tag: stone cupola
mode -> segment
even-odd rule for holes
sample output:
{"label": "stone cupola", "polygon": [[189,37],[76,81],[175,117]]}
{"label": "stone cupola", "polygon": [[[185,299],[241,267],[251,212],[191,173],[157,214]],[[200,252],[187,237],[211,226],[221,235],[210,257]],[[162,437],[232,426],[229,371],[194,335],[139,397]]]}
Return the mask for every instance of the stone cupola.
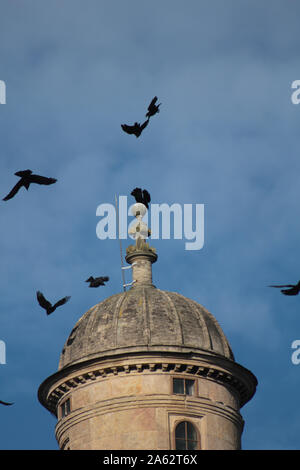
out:
{"label": "stone cupola", "polygon": [[60,357],[58,371],[49,377],[41,384],[38,394],[41,404],[57,417],[56,436],[60,448],[81,449],[145,449],[149,450],[186,449],[240,449],[244,422],[239,410],[254,396],[257,383],[255,376],[247,369],[235,362],[234,356],[228,341],[215,317],[200,304],[175,292],[170,292],[158,289],[152,282],[152,264],[157,261],[157,253],[142,237],[137,237],[135,245],[127,247],[126,260],[132,268],[132,285],[129,290],[114,295],[92,307],[78,320],[65,343]]}

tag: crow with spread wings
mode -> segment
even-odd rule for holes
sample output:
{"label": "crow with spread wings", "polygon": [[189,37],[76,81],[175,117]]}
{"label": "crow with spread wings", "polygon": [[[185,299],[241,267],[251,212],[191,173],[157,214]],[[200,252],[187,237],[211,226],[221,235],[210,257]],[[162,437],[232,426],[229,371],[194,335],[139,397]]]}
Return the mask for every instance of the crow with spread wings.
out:
{"label": "crow with spread wings", "polygon": [[125,124],[121,124],[121,126],[124,132],[135,135],[138,138],[141,134],[144,129],[145,129],[149,122],[149,118],[141,125],[140,123],[136,122],[132,126]]}
{"label": "crow with spread wings", "polygon": [[295,285],[271,285],[268,287],[283,288],[290,288],[288,289],[281,289],[281,292],[285,295],[290,295],[290,296],[294,295],[298,295],[300,291],[300,281]]}
{"label": "crow with spread wings", "polygon": [[69,296],[67,296],[61,299],[53,305],[48,301],[40,291],[37,291],[36,296],[37,294],[37,299],[40,306],[46,310],[47,315],[49,315],[55,311],[57,307],[58,307],[65,304],[71,297]]}
{"label": "crow with spread wings", "polygon": [[150,103],[148,107],[148,111],[146,115],[146,117],[151,118],[149,117],[156,115],[154,114],[159,113],[159,107],[161,104],[160,102],[157,106],[156,104],[157,98],[158,100],[157,96],[155,96]]}
{"label": "crow with spread wings", "polygon": [[50,178],[38,175],[32,173],[32,171],[28,169],[29,170],[20,171],[16,172],[15,175],[20,177],[20,179],[16,185],[14,186],[10,192],[3,200],[6,201],[14,197],[20,189],[21,187],[25,187],[28,190],[31,183],[36,183],[42,185],[50,185],[56,182],[57,180],[53,178]]}
{"label": "crow with spread wings", "polygon": [[93,278],[95,277],[91,276],[85,281],[90,283],[89,287],[93,287],[95,288],[101,286],[105,286],[105,282],[107,282],[109,281],[109,277],[105,276],[103,277],[99,277]]}
{"label": "crow with spread wings", "polygon": [[0,404],[5,405],[3,406],[8,406],[13,405],[13,403],[5,402],[1,400],[0,399]]}

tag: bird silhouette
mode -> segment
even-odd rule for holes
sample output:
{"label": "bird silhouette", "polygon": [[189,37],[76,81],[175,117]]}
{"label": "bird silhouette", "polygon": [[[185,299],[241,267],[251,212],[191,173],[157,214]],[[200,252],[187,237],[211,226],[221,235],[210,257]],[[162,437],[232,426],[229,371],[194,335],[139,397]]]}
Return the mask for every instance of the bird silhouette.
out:
{"label": "bird silhouette", "polygon": [[88,282],[90,283],[89,287],[93,287],[95,288],[101,286],[105,286],[105,282],[109,281],[109,277],[99,277],[93,278],[95,277],[91,276],[84,282]]}
{"label": "bird silhouette", "polygon": [[134,196],[137,203],[141,203],[145,205],[148,209],[149,207],[148,203],[149,204],[151,200],[151,198],[149,193],[145,188],[142,192],[141,188],[135,188],[131,193],[132,196]]}
{"label": "bird silhouette", "polygon": [[37,299],[40,306],[46,310],[47,315],[49,315],[55,311],[57,307],[58,307],[65,304],[71,297],[69,296],[67,296],[61,299],[53,305],[47,300],[45,298],[43,294],[39,291],[37,291],[36,296],[37,294]]}
{"label": "bird silhouette", "polygon": [[149,117],[153,116],[157,113],[159,113],[159,106],[162,104],[160,103],[157,105],[155,104],[158,99],[156,95],[152,100],[148,107],[148,113],[147,111],[146,117],[151,118]]}
{"label": "bird silhouette", "polygon": [[5,406],[9,406],[15,404],[13,403],[5,402],[1,400],[0,399],[0,404],[4,405]]}
{"label": "bird silhouette", "polygon": [[132,126],[125,124],[121,124],[123,131],[129,134],[133,134],[138,138],[141,134],[142,132],[148,124],[149,122],[149,118],[141,125],[140,123],[136,122],[135,122],[133,126]]}
{"label": "bird silhouette", "polygon": [[33,174],[31,170],[22,170],[24,171],[19,171],[15,173],[15,175],[20,177],[20,180],[18,182],[12,189],[9,193],[3,200],[6,201],[14,197],[22,186],[23,186],[28,190],[31,183],[36,183],[42,185],[50,185],[56,182],[57,180],[53,178],[50,178],[42,176],[35,174]]}
{"label": "bird silhouette", "polygon": [[290,289],[281,289],[281,292],[285,295],[298,295],[300,291],[300,280],[297,284],[293,285],[270,285],[269,287],[281,288],[285,288],[287,287]]}

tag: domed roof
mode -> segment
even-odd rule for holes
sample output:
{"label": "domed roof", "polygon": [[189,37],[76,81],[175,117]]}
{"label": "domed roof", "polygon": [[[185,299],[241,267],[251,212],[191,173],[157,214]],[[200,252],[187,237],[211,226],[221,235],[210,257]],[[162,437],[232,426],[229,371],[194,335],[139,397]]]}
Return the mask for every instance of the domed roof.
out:
{"label": "domed roof", "polygon": [[181,353],[194,352],[199,353],[203,352],[235,360],[229,344],[221,328],[213,315],[198,303],[179,294],[158,289],[151,284],[140,284],[136,283],[129,291],[113,295],[87,311],[77,322],[65,344],[59,361],[59,370],[73,364],[92,359],[108,356],[146,351],[157,352],[177,352]]}
{"label": "domed roof", "polygon": [[[58,371],[50,376],[40,385],[38,393],[39,401],[56,416],[59,400],[73,388],[89,380],[95,380],[100,375],[106,377],[106,373],[130,372],[131,366],[139,372],[144,368],[153,371],[157,364],[159,370],[166,372],[170,365],[170,370],[181,370],[228,384],[236,390],[242,407],[255,393],[257,379],[251,372],[235,362],[230,346],[222,330],[214,316],[198,303],[175,292],[164,291],[156,288],[152,283],[152,265],[157,259],[156,250],[138,237],[135,245],[127,247],[125,258],[132,270],[132,283],[126,285],[132,286],[128,291],[113,295],[91,308],[78,320],[65,344],[60,357]],[[149,365],[144,362],[150,358]]]}

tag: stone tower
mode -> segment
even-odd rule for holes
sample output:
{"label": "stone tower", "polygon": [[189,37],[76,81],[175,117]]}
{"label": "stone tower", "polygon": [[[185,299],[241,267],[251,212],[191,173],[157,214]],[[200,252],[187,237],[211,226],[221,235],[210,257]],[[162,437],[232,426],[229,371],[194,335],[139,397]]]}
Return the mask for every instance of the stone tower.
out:
{"label": "stone tower", "polygon": [[111,296],[88,310],[75,325],[63,348],[60,358],[58,371],[49,377],[40,385],[38,396],[41,404],[57,417],[56,438],[61,449],[156,450],[181,449],[240,449],[244,423],[239,409],[254,396],[257,383],[255,376],[247,369],[235,362],[229,343],[214,316],[198,303],[177,293],[159,290],[152,284],[152,265],[157,259],[156,253],[142,237],[137,237],[136,244],[127,248],[126,260],[132,268],[133,285],[128,291]]}

